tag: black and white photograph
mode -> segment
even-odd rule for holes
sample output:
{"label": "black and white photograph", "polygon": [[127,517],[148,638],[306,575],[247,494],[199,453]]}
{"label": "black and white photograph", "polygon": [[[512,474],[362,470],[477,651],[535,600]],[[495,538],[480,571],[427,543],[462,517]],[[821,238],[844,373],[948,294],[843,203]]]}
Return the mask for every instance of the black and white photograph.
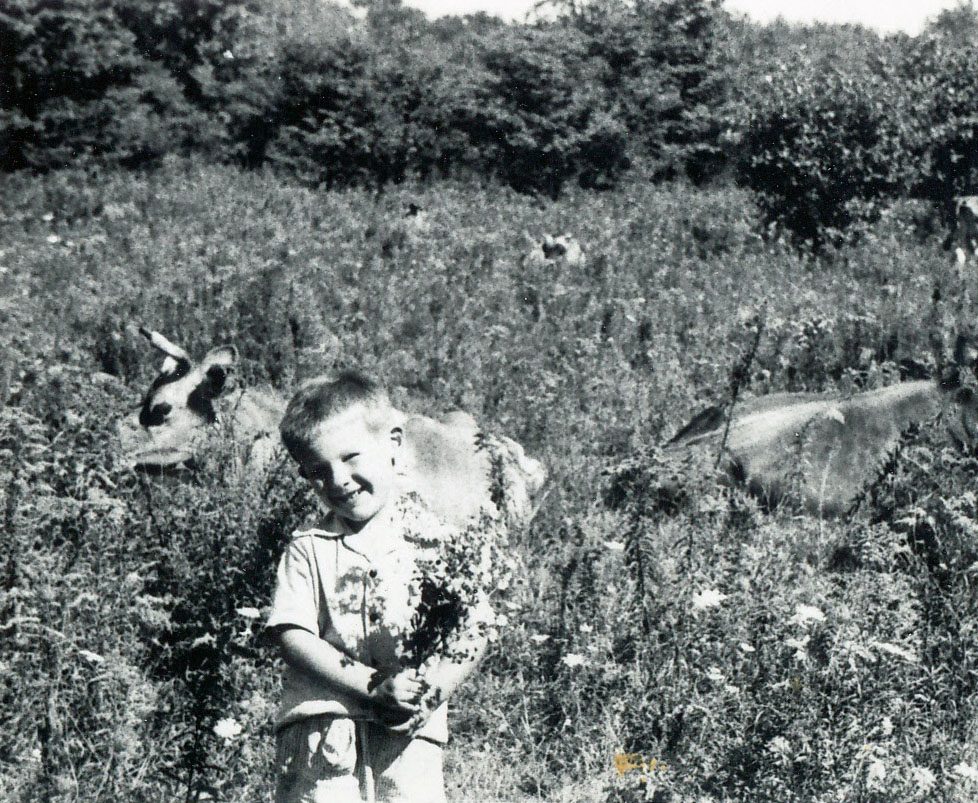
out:
{"label": "black and white photograph", "polygon": [[978,799],[978,4],[966,0],[0,0],[0,803],[975,803]]}

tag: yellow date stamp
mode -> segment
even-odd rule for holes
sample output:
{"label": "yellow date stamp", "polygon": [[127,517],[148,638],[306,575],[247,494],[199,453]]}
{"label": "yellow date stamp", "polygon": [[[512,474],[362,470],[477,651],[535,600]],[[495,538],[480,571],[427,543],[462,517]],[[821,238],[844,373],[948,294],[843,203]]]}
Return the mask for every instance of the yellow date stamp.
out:
{"label": "yellow date stamp", "polygon": [[641,753],[631,753],[619,752],[614,755],[614,767],[619,776],[623,776],[633,773],[640,773],[643,781],[656,773],[663,774],[668,770],[668,765],[656,758],[647,759]]}

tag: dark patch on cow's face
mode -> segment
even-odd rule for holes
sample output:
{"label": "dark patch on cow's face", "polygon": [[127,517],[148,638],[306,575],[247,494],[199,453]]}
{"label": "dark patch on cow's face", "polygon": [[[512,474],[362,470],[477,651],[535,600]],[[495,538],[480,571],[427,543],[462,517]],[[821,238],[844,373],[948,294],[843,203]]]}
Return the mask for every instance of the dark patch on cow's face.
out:
{"label": "dark patch on cow's face", "polygon": [[162,403],[152,405],[145,403],[139,413],[139,421],[142,426],[147,427],[160,426],[165,422],[166,416],[172,411],[172,405],[163,401]]}
{"label": "dark patch on cow's face", "polygon": [[159,390],[163,387],[178,381],[187,376],[191,367],[188,362],[178,362],[175,370],[160,374],[155,378],[143,399],[140,406],[139,421],[141,425],[145,427],[158,426],[162,424],[167,414],[172,410],[172,405],[165,403],[156,403],[154,400]]}
{"label": "dark patch on cow's face", "polygon": [[187,401],[187,406],[190,411],[200,417],[205,423],[210,424],[216,422],[216,414],[213,400],[223,393],[228,373],[223,366],[214,365],[209,367],[204,374],[203,379],[193,390],[189,395]]}
{"label": "dark patch on cow's face", "polygon": [[213,397],[208,392],[204,383],[196,387],[190,394],[187,401],[187,408],[208,424],[216,422],[216,414],[213,402]]}
{"label": "dark patch on cow's face", "polygon": [[[212,398],[217,397],[223,392],[227,376],[227,372],[225,368],[219,365],[213,365],[208,368],[206,372],[206,382],[208,386],[204,391]],[[201,389],[205,386],[201,384]]]}
{"label": "dark patch on cow's face", "polygon": [[544,255],[547,259],[551,259],[565,255],[567,250],[565,245],[559,241],[554,241],[550,244],[545,240],[541,245]]}

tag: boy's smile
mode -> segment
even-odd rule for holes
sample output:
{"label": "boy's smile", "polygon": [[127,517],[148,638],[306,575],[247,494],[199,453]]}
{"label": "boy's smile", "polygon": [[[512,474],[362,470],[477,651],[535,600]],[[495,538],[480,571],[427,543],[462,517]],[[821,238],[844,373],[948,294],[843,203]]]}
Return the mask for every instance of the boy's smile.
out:
{"label": "boy's smile", "polygon": [[368,427],[364,405],[357,404],[321,423],[313,432],[308,451],[300,463],[300,472],[310,483],[323,503],[357,531],[383,508],[391,498],[396,481],[393,461],[401,439],[399,429],[379,430]]}

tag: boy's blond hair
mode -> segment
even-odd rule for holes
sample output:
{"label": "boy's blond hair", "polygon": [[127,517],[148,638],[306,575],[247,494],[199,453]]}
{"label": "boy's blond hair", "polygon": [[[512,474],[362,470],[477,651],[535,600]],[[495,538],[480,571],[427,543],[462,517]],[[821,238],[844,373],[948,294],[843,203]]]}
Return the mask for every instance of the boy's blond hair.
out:
{"label": "boy's blond hair", "polygon": [[289,402],[280,425],[280,431],[283,443],[293,459],[299,462],[309,453],[316,428],[325,421],[359,404],[365,406],[365,423],[372,432],[378,432],[391,425],[393,413],[388,394],[384,386],[375,380],[357,371],[343,371],[335,380],[323,375],[315,377],[303,383]]}

